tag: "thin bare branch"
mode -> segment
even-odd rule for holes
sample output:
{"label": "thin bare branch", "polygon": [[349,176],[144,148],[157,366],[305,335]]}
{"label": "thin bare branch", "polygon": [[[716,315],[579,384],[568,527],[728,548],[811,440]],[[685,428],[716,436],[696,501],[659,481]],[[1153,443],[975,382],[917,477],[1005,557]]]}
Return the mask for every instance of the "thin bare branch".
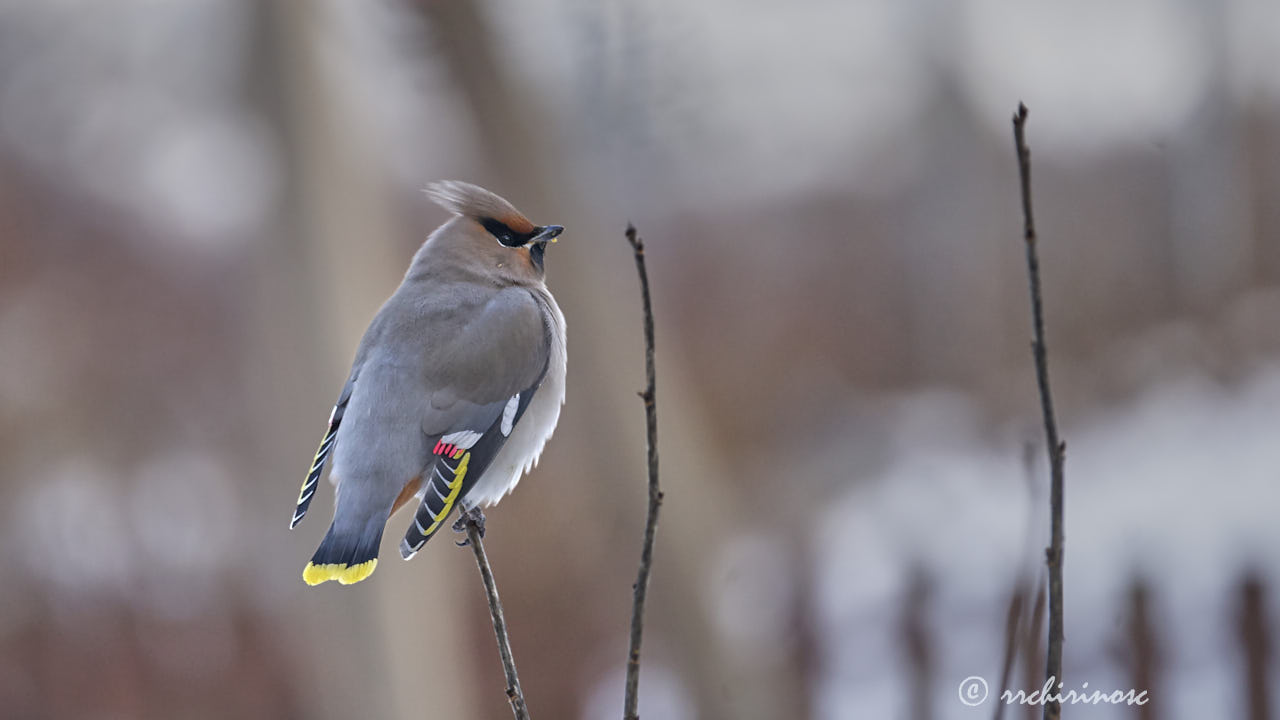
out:
{"label": "thin bare branch", "polygon": [[[1036,230],[1034,225],[1030,184],[1030,152],[1025,142],[1024,129],[1028,111],[1024,104],[1020,103],[1013,117],[1014,136],[1020,177],[1021,198],[1024,217],[1024,240],[1028,270],[1034,336],[1032,347],[1044,425],[1051,474],[1050,497],[1051,523],[1051,541],[1046,553],[1049,581],[1049,634],[1046,667],[1046,679],[1052,679],[1055,685],[1062,682],[1062,648],[1064,636],[1063,615],[1063,561],[1064,547],[1063,512],[1065,444],[1059,437],[1050,388],[1044,325]],[[1057,720],[1061,713],[1060,703],[1051,701],[1044,705],[1044,720]]]}
{"label": "thin bare branch", "polygon": [[[1006,616],[1005,647],[999,686],[999,696],[1009,689],[1021,645],[1025,665],[1032,666],[1031,655],[1039,653],[1038,645],[1030,646],[1025,639],[1028,633],[1028,627],[1036,627],[1039,621],[1037,616],[1028,618],[1027,606],[1033,595],[1037,594],[1037,614],[1043,612],[1043,587],[1037,593],[1038,573],[1028,567],[1020,571],[1015,579]],[[1034,466],[1036,454],[1036,444],[1027,441],[1022,448],[1023,477],[1028,487],[1029,499],[1033,506],[1039,502]],[[1003,720],[1007,705],[1002,702],[996,702],[992,720]],[[1033,543],[1040,530],[1033,521],[1028,528],[1028,543]],[[1031,672],[1029,686],[1037,685],[1038,669]],[[1038,637],[1038,628],[1031,631]]]}
{"label": "thin bare branch", "polygon": [[[1017,653],[1018,632],[1022,619],[1023,610],[1026,599],[1026,591],[1020,579],[1014,586],[1006,612],[1005,639],[1004,655],[999,683],[997,687],[999,695],[1009,688]],[[995,702],[993,720],[1003,720],[1005,710],[1007,706],[1005,702]]]}
{"label": "thin bare branch", "polygon": [[641,288],[644,319],[644,334],[646,346],[646,389],[639,394],[643,401],[646,413],[648,481],[648,507],[640,562],[634,592],[624,698],[624,720],[638,720],[638,691],[641,644],[644,626],[644,611],[652,564],[654,544],[659,513],[663,498],[659,483],[659,459],[657,445],[656,386],[654,338],[654,324],[646,266],[644,244],[634,227],[628,224],[625,235],[633,249]]}
{"label": "thin bare branch", "polygon": [[493,625],[506,680],[506,693],[516,720],[531,720],[524,699],[511,649],[504,616],[495,581],[483,544],[483,516],[477,508],[474,512],[463,513],[461,520],[464,524],[469,544],[473,550],[486,592]]}

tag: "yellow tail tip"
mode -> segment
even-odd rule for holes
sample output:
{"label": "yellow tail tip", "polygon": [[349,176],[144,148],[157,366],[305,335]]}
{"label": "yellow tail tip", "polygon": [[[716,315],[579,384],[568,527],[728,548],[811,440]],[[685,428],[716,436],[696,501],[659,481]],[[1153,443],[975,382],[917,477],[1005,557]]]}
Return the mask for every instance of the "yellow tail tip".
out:
{"label": "yellow tail tip", "polygon": [[378,562],[375,558],[368,561],[354,565],[340,564],[320,564],[308,563],[303,573],[303,579],[309,585],[314,586],[334,579],[341,584],[346,585],[357,583],[369,577],[374,571]]}

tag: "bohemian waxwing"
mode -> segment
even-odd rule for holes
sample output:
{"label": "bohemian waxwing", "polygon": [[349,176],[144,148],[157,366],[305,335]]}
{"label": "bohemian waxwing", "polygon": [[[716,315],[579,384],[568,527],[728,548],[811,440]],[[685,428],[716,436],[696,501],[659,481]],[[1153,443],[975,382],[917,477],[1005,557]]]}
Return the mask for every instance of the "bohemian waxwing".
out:
{"label": "bohemian waxwing", "polygon": [[448,180],[428,187],[428,195],[455,216],[431,234],[414,256],[402,283],[380,309],[358,345],[353,366],[330,417],[326,433],[303,484],[290,527],[295,527],[306,513],[327,459],[333,457],[330,479],[337,489],[334,520],[302,576],[309,585],[335,580],[343,584],[359,582],[374,572],[386,521],[412,497],[420,503],[399,549],[408,560],[437,532],[456,506],[461,511],[496,504],[532,468],[556,425],[564,397],[566,361],[566,321],[544,282],[544,250],[564,229],[558,225],[536,226],[504,199],[476,185]]}

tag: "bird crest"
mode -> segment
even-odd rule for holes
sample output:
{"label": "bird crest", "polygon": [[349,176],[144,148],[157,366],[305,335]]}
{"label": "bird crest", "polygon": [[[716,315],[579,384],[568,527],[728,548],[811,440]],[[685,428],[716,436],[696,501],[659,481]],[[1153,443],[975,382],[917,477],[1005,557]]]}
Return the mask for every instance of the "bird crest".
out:
{"label": "bird crest", "polygon": [[443,208],[455,214],[473,219],[479,222],[489,219],[499,221],[518,234],[528,233],[534,231],[535,225],[505,199],[490,191],[476,185],[456,180],[447,180],[433,183],[424,188],[427,195]]}

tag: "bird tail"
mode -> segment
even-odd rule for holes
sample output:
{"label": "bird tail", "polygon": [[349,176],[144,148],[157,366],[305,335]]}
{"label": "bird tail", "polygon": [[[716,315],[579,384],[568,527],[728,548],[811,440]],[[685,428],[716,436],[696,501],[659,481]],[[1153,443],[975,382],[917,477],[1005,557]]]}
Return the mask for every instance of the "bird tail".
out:
{"label": "bird tail", "polygon": [[304,570],[303,579],[312,586],[331,580],[347,585],[362,581],[375,571],[386,518],[378,513],[371,513],[363,523],[338,522],[342,517],[336,517],[311,560]]}

